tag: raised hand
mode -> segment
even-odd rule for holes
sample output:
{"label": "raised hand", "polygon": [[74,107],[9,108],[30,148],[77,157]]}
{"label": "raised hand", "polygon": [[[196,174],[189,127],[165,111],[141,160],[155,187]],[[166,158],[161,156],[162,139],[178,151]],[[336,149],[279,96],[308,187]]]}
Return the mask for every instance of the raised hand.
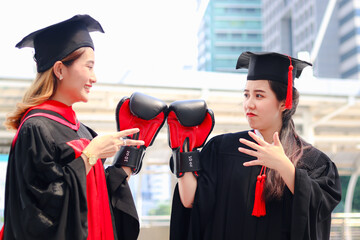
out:
{"label": "raised hand", "polygon": [[265,141],[252,132],[249,132],[249,134],[256,142],[256,143],[240,138],[239,141],[255,150],[252,150],[240,147],[237,149],[241,152],[257,158],[258,159],[243,163],[243,165],[247,167],[250,166],[262,165],[267,167],[278,171],[282,177],[289,189],[293,194],[294,190],[295,172],[295,167],[285,153],[279,138],[278,132],[275,132],[273,136],[273,144],[270,144]]}
{"label": "raised hand", "polygon": [[145,141],[139,140],[128,139],[124,140],[124,137],[137,133],[140,130],[137,128],[132,128],[134,129],[129,129],[101,136],[98,136],[93,139],[85,149],[89,152],[93,153],[92,154],[97,156],[97,158],[105,158],[114,156],[121,146],[132,146],[143,145]]}

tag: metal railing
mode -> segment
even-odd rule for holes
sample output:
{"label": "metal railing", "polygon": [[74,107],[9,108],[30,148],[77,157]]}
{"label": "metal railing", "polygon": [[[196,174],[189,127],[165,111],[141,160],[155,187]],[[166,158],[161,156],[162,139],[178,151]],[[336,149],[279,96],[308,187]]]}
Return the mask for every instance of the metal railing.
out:
{"label": "metal railing", "polygon": [[[360,240],[360,213],[332,213],[332,220],[330,238],[332,240]],[[159,226],[165,227],[169,227],[170,216],[141,216],[141,224],[143,228],[151,229],[152,227],[154,231],[168,231],[168,229],[158,229]]]}
{"label": "metal railing", "polygon": [[334,213],[332,216],[331,234],[330,237],[331,240],[356,240],[360,239],[360,213]]}

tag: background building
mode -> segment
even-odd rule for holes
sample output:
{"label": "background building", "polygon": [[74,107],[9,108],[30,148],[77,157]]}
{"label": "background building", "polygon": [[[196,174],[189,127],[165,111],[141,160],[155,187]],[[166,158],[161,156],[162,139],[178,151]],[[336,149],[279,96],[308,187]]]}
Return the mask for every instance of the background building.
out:
{"label": "background building", "polygon": [[[244,51],[274,51],[295,56],[300,52],[313,53],[316,42],[320,40],[319,49],[313,62],[314,75],[318,77],[354,79],[360,77],[360,43],[358,39],[360,23],[359,19],[360,13],[360,1],[350,0],[337,1],[333,0],[256,0],[232,0],[227,1],[221,0],[198,0],[199,4],[206,2],[205,10],[203,14],[198,33],[198,71],[235,72],[234,66],[240,53]],[[322,26],[325,14],[329,14],[329,21]],[[324,36],[319,36],[319,30],[324,27]],[[330,7],[332,1],[336,7]]]}
{"label": "background building", "polygon": [[[263,0],[262,8],[263,18],[263,49],[266,51],[274,51],[295,56],[300,52],[305,51],[311,53],[316,39],[327,7],[329,2],[328,0],[313,0],[315,1],[303,0],[288,1],[278,0]],[[315,76],[334,78],[339,78],[341,74],[339,63],[339,30],[338,8],[334,7],[329,23],[326,27],[326,31],[315,62],[313,62]]]}
{"label": "background building", "polygon": [[262,45],[261,0],[234,0],[230,1],[218,0],[210,0],[208,3],[199,27],[198,38],[198,70],[202,71],[235,72],[235,67],[237,59],[240,53],[247,50],[254,51],[262,51]]}
{"label": "background building", "polygon": [[358,79],[360,76],[360,41],[359,37],[360,33],[360,1],[352,0],[341,0],[338,5],[339,9],[338,13],[339,29],[339,41],[340,47],[339,51],[340,63],[340,68],[341,78],[351,78]]}

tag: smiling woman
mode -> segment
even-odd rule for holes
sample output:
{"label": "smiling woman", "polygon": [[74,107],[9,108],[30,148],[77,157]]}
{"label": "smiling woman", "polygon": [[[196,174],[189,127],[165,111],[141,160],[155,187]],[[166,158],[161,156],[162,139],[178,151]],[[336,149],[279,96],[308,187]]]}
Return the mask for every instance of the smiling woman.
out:
{"label": "smiling woman", "polygon": [[[105,171],[103,165],[105,158],[114,156],[125,143],[121,138],[138,133],[139,129],[129,129],[98,137],[93,130],[78,121],[72,105],[77,102],[87,102],[92,85],[97,82],[93,69],[95,63],[94,46],[89,33],[95,31],[103,32],[101,24],[88,15],[77,15],[69,19],[31,33],[16,45],[18,48],[29,47],[34,48],[38,75],[16,108],[8,117],[5,123],[8,128],[17,130],[11,148],[8,163],[5,196],[3,238],[7,240],[14,239],[98,239],[106,240],[121,239],[137,239],[139,228],[138,217],[127,180],[131,171],[129,167],[110,166]],[[130,139],[126,141],[126,146],[143,145],[144,141]]]}
{"label": "smiling woman", "polygon": [[88,102],[88,95],[93,84],[96,83],[96,78],[93,70],[95,61],[94,54],[94,50],[90,47],[84,47],[86,48],[81,48],[75,51],[70,55],[66,58],[61,61],[56,62],[53,67],[54,73],[59,79],[57,87],[55,92],[51,99],[62,102],[70,106],[71,105],[77,102]]}

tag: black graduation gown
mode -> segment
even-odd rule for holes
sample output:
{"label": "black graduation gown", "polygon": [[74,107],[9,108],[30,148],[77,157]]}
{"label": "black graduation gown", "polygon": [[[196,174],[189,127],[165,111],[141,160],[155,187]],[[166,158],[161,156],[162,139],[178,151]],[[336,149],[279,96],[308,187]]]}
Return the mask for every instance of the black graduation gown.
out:
{"label": "black graduation gown", "polygon": [[[88,231],[87,226],[87,203],[85,166],[81,157],[75,157],[75,149],[68,143],[84,138],[91,140],[97,134],[92,130],[81,123],[78,130],[74,130],[63,124],[43,116],[36,116],[25,121],[20,130],[17,139],[10,152],[7,171],[5,195],[4,230],[4,240],[17,239],[62,239],[86,239]],[[139,231],[139,224],[136,210],[129,186],[126,179],[127,175],[123,169],[109,166],[105,173],[107,185],[111,215],[115,239],[137,239]],[[40,109],[30,110],[27,116],[40,112],[49,114],[68,122],[66,118],[56,112]]]}
{"label": "black graduation gown", "polygon": [[249,148],[239,142],[239,138],[245,138],[253,141],[246,131],[238,133],[220,135],[213,138],[208,142],[201,152],[201,161],[202,171],[198,180],[198,184],[192,209],[184,208],[180,200],[178,187],[175,188],[171,215],[170,240],[195,240],[206,239],[227,240],[234,239],[238,240],[303,239],[329,239],[331,219],[331,212],[341,199],[341,191],[339,178],[336,166],[324,153],[311,146],[306,149],[299,165],[295,172],[295,190],[294,195],[285,187],[284,194],[281,200],[266,201],[266,216],[260,218],[252,216],[255,193],[255,188],[257,176],[260,172],[261,166],[244,167],[243,163],[254,159],[254,157],[238,152],[238,146]]}

